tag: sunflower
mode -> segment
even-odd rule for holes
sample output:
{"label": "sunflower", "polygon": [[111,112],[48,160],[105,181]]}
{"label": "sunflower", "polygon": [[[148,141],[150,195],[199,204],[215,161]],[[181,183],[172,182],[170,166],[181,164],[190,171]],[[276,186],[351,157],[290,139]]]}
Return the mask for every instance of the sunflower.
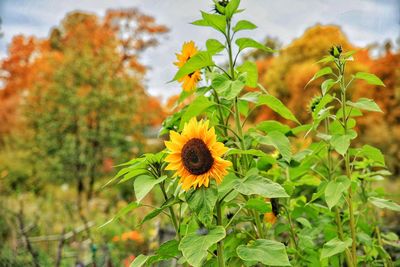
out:
{"label": "sunflower", "polygon": [[169,154],[165,159],[169,164],[165,169],[175,171],[175,176],[179,176],[182,187],[186,192],[192,187],[195,189],[203,186],[208,187],[211,179],[215,179],[218,185],[227,173],[227,167],[231,166],[231,162],[225,160],[220,157],[229,149],[222,143],[217,141],[214,127],[209,128],[209,122],[201,120],[199,123],[196,118],[192,118],[189,122],[185,124],[181,134],[174,131],[170,131],[170,141],[165,141],[165,145],[169,150]]}
{"label": "sunflower", "polygon": [[266,202],[268,203],[270,202],[272,207],[272,211],[270,212],[266,212],[264,215],[264,221],[271,224],[272,225],[276,223],[278,214],[279,214],[279,207],[278,200],[273,198],[274,199],[265,198]]}
{"label": "sunflower", "polygon": [[[192,40],[184,43],[182,49],[181,54],[176,54],[178,62],[173,63],[180,68],[193,56],[198,52],[197,48]],[[182,86],[185,91],[191,91],[196,88],[197,83],[200,81],[201,77],[200,71],[196,69],[196,71],[186,75],[178,80],[178,81],[182,83]]]}

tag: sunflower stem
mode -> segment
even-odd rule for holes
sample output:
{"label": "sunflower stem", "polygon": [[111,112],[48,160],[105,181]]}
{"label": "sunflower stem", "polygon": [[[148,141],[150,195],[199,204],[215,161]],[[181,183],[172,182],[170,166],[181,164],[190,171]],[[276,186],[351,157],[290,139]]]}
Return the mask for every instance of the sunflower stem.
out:
{"label": "sunflower stem", "polygon": [[[349,223],[352,241],[351,253],[353,266],[357,266],[357,247],[356,232],[355,219],[353,205],[353,194],[351,182],[351,178],[350,157],[348,151],[347,151],[344,156],[346,175],[350,181],[350,185],[348,191],[348,195],[346,201],[348,203],[349,217]],[[345,63],[341,63],[340,60],[337,65],[339,70],[340,78],[341,97],[342,121],[343,126],[345,134],[347,134],[348,128],[347,124],[348,118],[346,112],[346,89],[344,77]]]}
{"label": "sunflower stem", "polygon": [[[217,243],[217,250],[218,266],[221,267],[225,267],[224,260],[224,255],[223,250],[224,252],[224,247],[223,240],[222,240]],[[223,226],[222,221],[222,206],[220,201],[217,201],[216,205],[217,215],[217,225],[222,226]]]}
{"label": "sunflower stem", "polygon": [[[337,228],[337,233],[339,237],[340,240],[344,241],[344,236],[341,217],[340,218],[340,213],[339,209],[336,205],[334,208],[335,214],[335,220]],[[333,164],[331,152],[332,152],[332,148],[330,144],[328,144],[327,159],[328,176],[328,180],[331,181],[333,177],[332,176],[332,171],[333,173],[332,166]],[[351,254],[348,248],[346,248],[345,251],[345,259],[348,266],[351,267],[353,266],[353,263]],[[330,123],[329,118],[327,118],[323,121],[325,121],[325,133],[329,135],[330,135]],[[340,261],[342,260],[340,257]]]}
{"label": "sunflower stem", "polygon": [[[172,222],[176,232],[177,237],[180,242],[181,238],[178,224],[176,216],[174,211],[172,207],[170,205],[169,209],[171,217]],[[160,184],[160,188],[163,194],[165,201],[169,200],[165,189],[164,182],[163,182],[161,183]]]}
{"label": "sunflower stem", "polygon": [[[236,59],[236,57],[234,62],[233,59],[232,47],[231,28],[231,20],[227,18],[227,31],[226,35],[225,35],[228,48],[229,64],[229,68],[231,75],[231,80],[235,80],[235,73],[234,66],[235,68]],[[235,97],[234,102],[234,117],[238,135],[239,136],[239,140],[238,140],[241,146],[241,149],[245,150],[245,146],[243,138],[242,125],[240,121],[240,115],[238,105],[238,99],[239,98]],[[246,155],[243,156],[244,160],[244,162],[246,169],[248,166],[248,160]]]}

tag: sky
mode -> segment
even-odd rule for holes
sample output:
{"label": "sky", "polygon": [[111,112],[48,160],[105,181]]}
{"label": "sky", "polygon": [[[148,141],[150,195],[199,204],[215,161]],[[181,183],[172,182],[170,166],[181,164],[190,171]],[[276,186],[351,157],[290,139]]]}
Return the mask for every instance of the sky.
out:
{"label": "sky", "polygon": [[[209,28],[192,26],[190,22],[200,19],[200,10],[212,11],[212,0],[63,0],[0,0],[0,16],[2,20],[2,31],[4,35],[0,40],[0,57],[4,57],[7,52],[7,47],[13,36],[17,34],[32,35],[39,37],[46,37],[52,27],[57,26],[67,13],[76,10],[84,11],[104,15],[107,8],[137,7],[144,13],[155,17],[158,22],[169,27],[170,31],[166,36],[162,37],[159,46],[146,50],[141,56],[141,62],[150,68],[146,77],[146,82],[149,93],[164,98],[179,93],[181,89],[179,83],[167,83],[174,75],[176,68],[172,63],[175,59],[175,53],[179,51],[184,41],[194,40],[200,48],[205,48],[205,42],[209,37],[218,38]],[[248,19],[259,27],[250,33],[252,38],[261,41],[267,36],[277,37],[284,45],[289,44],[292,40],[301,36],[305,29],[318,23],[339,25],[353,44],[360,46],[378,42],[382,43],[390,38],[393,42],[400,37],[400,0],[278,0],[242,0],[241,7],[247,9],[238,15],[238,19]]]}

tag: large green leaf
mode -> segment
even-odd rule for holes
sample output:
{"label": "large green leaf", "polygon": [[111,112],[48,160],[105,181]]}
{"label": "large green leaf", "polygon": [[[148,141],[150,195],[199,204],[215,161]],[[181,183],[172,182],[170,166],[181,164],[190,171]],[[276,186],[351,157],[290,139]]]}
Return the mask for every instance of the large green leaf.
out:
{"label": "large green leaf", "polygon": [[205,51],[200,51],[189,59],[177,72],[174,77],[173,80],[178,80],[186,75],[190,74],[196,71],[200,70],[205,67],[215,65],[210,54],[211,53],[209,53]]}
{"label": "large green leaf", "polygon": [[243,80],[239,79],[233,81],[224,75],[217,75],[213,78],[212,83],[212,87],[217,91],[219,95],[229,100],[231,100],[238,96],[242,89],[244,88],[245,84]]}
{"label": "large green leaf", "polygon": [[270,180],[259,175],[251,175],[243,179],[239,179],[235,180],[234,189],[240,193],[244,195],[258,195],[263,197],[272,198],[288,197],[288,195],[283,187],[277,183],[273,182]]}
{"label": "large green leaf", "polygon": [[234,25],[233,31],[236,32],[242,30],[251,30],[256,28],[258,27],[251,22],[246,20],[239,20],[235,26]]}
{"label": "large green leaf", "polygon": [[246,245],[242,245],[237,248],[237,253],[240,258],[245,261],[250,262],[261,262],[262,264],[274,266],[290,266],[290,265],[286,251],[285,245],[277,241],[261,239],[258,239],[253,242],[253,241]]}
{"label": "large green leaf", "polygon": [[206,42],[207,51],[211,54],[213,55],[222,51],[225,47],[224,45],[217,40],[215,39],[208,39]]}
{"label": "large green leaf", "polygon": [[350,145],[350,143],[351,137],[348,135],[333,135],[331,139],[330,138],[330,143],[332,146],[339,154],[344,155],[345,155]]}
{"label": "large green leaf", "polygon": [[399,212],[400,212],[400,205],[396,203],[391,200],[384,199],[380,198],[373,197],[369,197],[368,200],[374,205],[379,208],[384,208]]}
{"label": "large green leaf", "polygon": [[157,178],[157,179],[151,176],[147,175],[141,175],[135,179],[134,186],[135,193],[137,201],[139,202],[151,191],[154,186],[160,183],[166,179],[167,177],[165,174],[164,176]]}
{"label": "large green leaf", "polygon": [[200,95],[190,104],[184,113],[181,118],[180,127],[181,128],[183,127],[184,123],[189,121],[192,118],[201,114],[208,108],[213,105],[213,101],[212,103],[206,96]]}
{"label": "large green leaf", "polygon": [[276,51],[250,38],[238,38],[235,43],[236,43],[239,48],[240,51],[246,48],[254,48],[262,50],[268,52],[272,53]]}
{"label": "large green leaf", "polygon": [[352,244],[352,240],[353,239],[349,238],[344,241],[342,241],[336,237],[336,238],[333,239],[324,244],[324,245],[321,252],[321,257],[320,255],[321,260],[327,258],[331,257],[337,254],[344,252],[346,248],[350,246]]}
{"label": "large green leaf", "polygon": [[215,205],[218,198],[218,191],[216,187],[212,186],[207,188],[201,187],[198,189],[194,190],[189,194],[187,194],[187,202],[191,210],[196,213],[198,218],[203,224],[208,225],[212,223],[213,210]]}
{"label": "large green leaf", "polygon": [[295,122],[299,124],[300,124],[296,117],[293,114],[280,100],[275,97],[271,95],[260,95],[258,99],[258,105],[265,105],[267,106],[284,118]]}
{"label": "large green leaf", "polygon": [[150,265],[160,261],[168,260],[177,257],[181,254],[178,248],[179,244],[178,240],[173,239],[166,242],[161,245],[155,253],[156,254],[152,256],[148,259],[147,264]]}
{"label": "large green leaf", "polygon": [[246,73],[246,85],[250,87],[257,87],[258,79],[258,72],[256,64],[254,62],[246,61],[241,66],[237,67],[237,70],[241,73]]}
{"label": "large green leaf", "polygon": [[350,180],[345,176],[341,176],[334,180],[330,181],[327,185],[325,189],[325,199],[330,210],[331,209],[336,205],[339,201],[343,194],[348,188],[350,185]]}
{"label": "large green leaf", "polygon": [[357,100],[357,102],[348,101],[345,103],[349,106],[355,107],[360,109],[369,111],[382,112],[382,111],[380,108],[373,100],[365,98],[361,98]]}
{"label": "large green leaf", "polygon": [[221,32],[221,33],[225,33],[226,27],[226,21],[225,17],[217,14],[210,14],[205,12],[201,12],[203,18],[207,23],[208,25]]}
{"label": "large green leaf", "polygon": [[385,86],[383,82],[382,82],[380,78],[379,79],[376,75],[369,73],[363,72],[359,72],[354,75],[354,76],[356,79],[360,79],[365,81],[369,84],[376,85]]}
{"label": "large green leaf", "polygon": [[196,232],[191,233],[183,237],[179,245],[179,249],[181,250],[183,255],[189,264],[195,267],[201,266],[203,261],[207,256],[208,252],[206,251],[213,245],[224,238],[226,234],[224,227],[220,226],[207,230],[208,233],[204,235]]}

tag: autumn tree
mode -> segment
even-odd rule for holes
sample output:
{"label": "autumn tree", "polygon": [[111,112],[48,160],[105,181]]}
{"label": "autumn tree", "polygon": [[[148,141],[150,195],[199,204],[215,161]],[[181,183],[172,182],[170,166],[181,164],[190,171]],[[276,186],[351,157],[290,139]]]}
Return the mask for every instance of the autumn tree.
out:
{"label": "autumn tree", "polygon": [[358,84],[354,91],[354,97],[358,98],[362,96],[374,99],[383,111],[382,113],[372,113],[359,119],[360,130],[363,134],[362,137],[364,141],[375,145],[385,151],[388,156],[388,163],[395,175],[400,174],[400,83],[400,50],[394,51],[389,42],[384,45],[384,54],[375,59],[370,59],[369,64],[366,65],[367,70],[381,77],[386,87],[373,86],[362,83]]}
{"label": "autumn tree", "polygon": [[[56,178],[65,182],[76,180],[79,199],[86,190],[88,199],[92,198],[95,179],[103,174],[103,162],[118,157],[119,159],[131,156],[134,151],[140,152],[144,149],[143,129],[159,121],[147,118],[149,112],[143,112],[144,108],[153,107],[157,109],[151,116],[164,117],[158,101],[146,93],[143,82],[146,67],[139,62],[139,54],[149,47],[156,45],[158,36],[168,31],[165,26],[157,24],[153,18],[145,15],[135,9],[129,10],[112,10],[107,12],[104,18],[81,12],[69,13],[59,26],[52,30],[49,38],[38,41],[38,45],[28,45],[31,41],[23,37],[14,39],[7,59],[3,61],[5,92],[12,92],[17,100],[9,107],[22,107],[25,123],[31,134],[31,140],[27,141],[33,154],[35,174],[47,179]],[[8,115],[10,121],[15,120]],[[13,116],[18,118],[20,113]]]}

